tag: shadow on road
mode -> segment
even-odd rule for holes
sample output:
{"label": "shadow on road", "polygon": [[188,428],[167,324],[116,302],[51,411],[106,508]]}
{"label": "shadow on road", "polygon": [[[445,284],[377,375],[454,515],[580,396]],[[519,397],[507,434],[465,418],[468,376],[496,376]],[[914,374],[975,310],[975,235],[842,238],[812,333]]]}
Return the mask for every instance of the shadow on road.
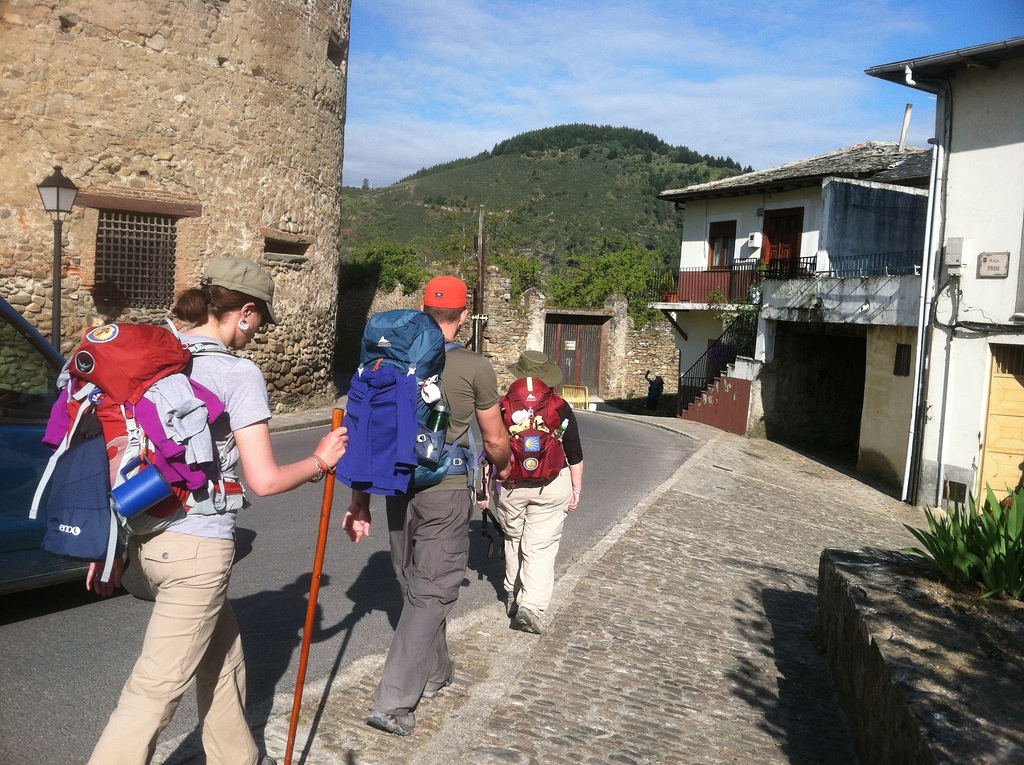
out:
{"label": "shadow on road", "polygon": [[[230,599],[240,625],[246,658],[248,699],[255,700],[272,698],[286,676],[293,658],[301,648],[312,575],[306,572],[281,590],[263,591],[244,597]],[[326,685],[308,730],[316,731],[322,718],[331,689],[343,663],[356,625],[374,611],[385,612],[393,630],[397,624],[402,611],[402,596],[392,568],[389,551],[377,551],[370,556],[362,570],[345,594],[352,603],[350,612],[336,624],[323,626],[323,608],[317,604],[311,644],[316,645],[342,634],[342,641],[333,664],[326,677]],[[481,521],[475,518],[470,525],[471,546],[467,574],[472,571],[478,580],[489,582],[499,597],[503,589],[504,564],[501,555],[501,540],[492,528],[490,532],[494,544],[481,534]],[[202,749],[200,731],[196,729],[181,741],[175,752],[167,759],[167,763],[202,762],[192,757]],[[312,743],[311,739],[296,741],[293,762],[303,765]],[[331,577],[324,573],[321,578],[319,602],[330,596]],[[266,724],[271,705],[258,705],[265,719],[249,719],[258,732]],[[239,558],[252,550],[252,535],[240,535]]]}
{"label": "shadow on road", "polygon": [[470,521],[470,549],[467,570],[467,574],[474,573],[478,581],[488,581],[494,589],[496,598],[500,600],[504,597],[504,577],[503,540],[491,521],[488,521],[487,536],[483,533],[482,522],[479,518]]}
{"label": "shadow on road", "polygon": [[[287,674],[293,657],[300,650],[308,610],[312,572],[306,572],[279,590],[263,591],[244,597],[230,599],[240,625],[246,658],[248,699],[271,699]],[[343,633],[343,639],[333,666],[327,677],[327,687],[322,698],[328,699],[331,684],[340,668],[356,624],[373,611],[386,611],[391,622],[397,623],[401,608],[401,596],[391,570],[389,553],[376,551],[369,559],[363,570],[345,593],[353,604],[350,613],[336,624],[324,626],[322,602],[331,587],[331,576],[322,574],[310,645],[321,643]],[[198,728],[183,739],[167,763],[188,762],[201,746],[201,734]],[[302,763],[310,742],[297,742],[294,762]],[[261,730],[268,720],[249,718],[256,731]],[[323,711],[322,701],[311,728],[315,731]],[[265,716],[271,711],[270,704],[260,705]]]}
{"label": "shadow on road", "polygon": [[[750,645],[763,645],[761,655],[769,659],[774,670],[766,671],[759,658],[737,657],[738,665],[731,674],[735,693],[763,715],[761,727],[777,741],[793,765],[856,765],[857,761],[838,702],[826,662],[811,639],[816,609],[816,595],[811,592],[765,586],[766,582],[753,582],[750,586],[750,596],[735,604],[747,614],[740,622],[740,627]],[[813,577],[805,577],[808,589],[817,585]]]}

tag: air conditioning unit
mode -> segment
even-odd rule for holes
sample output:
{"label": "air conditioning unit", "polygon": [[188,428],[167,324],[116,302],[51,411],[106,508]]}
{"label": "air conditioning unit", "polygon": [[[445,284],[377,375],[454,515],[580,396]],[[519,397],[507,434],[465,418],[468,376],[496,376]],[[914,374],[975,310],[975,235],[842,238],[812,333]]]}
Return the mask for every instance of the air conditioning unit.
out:
{"label": "air conditioning unit", "polygon": [[762,245],[762,232],[753,232],[748,235],[747,244],[750,249],[759,249]]}

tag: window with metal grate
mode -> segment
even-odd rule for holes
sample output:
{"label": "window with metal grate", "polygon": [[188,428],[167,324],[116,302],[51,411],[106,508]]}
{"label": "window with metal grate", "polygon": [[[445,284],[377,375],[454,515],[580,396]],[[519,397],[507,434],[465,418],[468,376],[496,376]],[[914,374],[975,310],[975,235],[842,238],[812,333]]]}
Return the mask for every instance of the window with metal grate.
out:
{"label": "window with metal grate", "polygon": [[110,294],[116,294],[121,305],[138,308],[164,308],[171,304],[173,297],[176,256],[176,218],[154,214],[101,210],[97,232],[96,251],[95,284]]}

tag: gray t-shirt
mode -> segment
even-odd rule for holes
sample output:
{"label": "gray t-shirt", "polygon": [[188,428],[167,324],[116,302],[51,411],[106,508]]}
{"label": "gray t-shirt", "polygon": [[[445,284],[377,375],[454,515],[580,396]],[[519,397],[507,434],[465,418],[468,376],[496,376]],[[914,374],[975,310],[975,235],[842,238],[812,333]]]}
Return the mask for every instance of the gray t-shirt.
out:
{"label": "gray t-shirt", "polygon": [[[250,360],[224,353],[194,356],[190,376],[221,399],[226,407],[224,413],[210,425],[216,453],[219,457],[223,480],[237,481],[241,477],[240,456],[232,432],[271,418],[266,382],[260,369]],[[223,513],[211,514],[190,514],[168,526],[168,530],[189,535],[227,539],[234,538],[236,511],[230,510]],[[190,340],[209,340],[225,350],[228,349],[215,339],[194,335],[187,335]]]}

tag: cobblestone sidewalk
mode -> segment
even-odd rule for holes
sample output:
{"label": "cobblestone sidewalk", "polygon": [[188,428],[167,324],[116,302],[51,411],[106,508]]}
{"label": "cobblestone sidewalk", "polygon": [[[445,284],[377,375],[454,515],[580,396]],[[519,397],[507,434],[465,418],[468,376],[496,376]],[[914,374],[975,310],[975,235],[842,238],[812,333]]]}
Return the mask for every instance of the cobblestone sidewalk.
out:
{"label": "cobblestone sidewalk", "polygon": [[[558,580],[553,621],[542,637],[511,631],[500,603],[450,625],[450,642],[457,669],[456,683],[419,707],[415,735],[403,739],[364,726],[366,709],[379,675],[382,655],[358,662],[345,673],[316,686],[308,685],[293,762],[310,765],[408,763],[739,763],[856,764],[823,661],[814,646],[812,633],[818,559],[823,548],[902,547],[911,541],[901,522],[920,523],[919,512],[853,479],[776,444],[734,436],[697,425],[663,420],[658,424],[682,430],[706,443],[668,480]],[[264,733],[269,753],[280,757],[286,746],[291,695],[280,695]]]}

